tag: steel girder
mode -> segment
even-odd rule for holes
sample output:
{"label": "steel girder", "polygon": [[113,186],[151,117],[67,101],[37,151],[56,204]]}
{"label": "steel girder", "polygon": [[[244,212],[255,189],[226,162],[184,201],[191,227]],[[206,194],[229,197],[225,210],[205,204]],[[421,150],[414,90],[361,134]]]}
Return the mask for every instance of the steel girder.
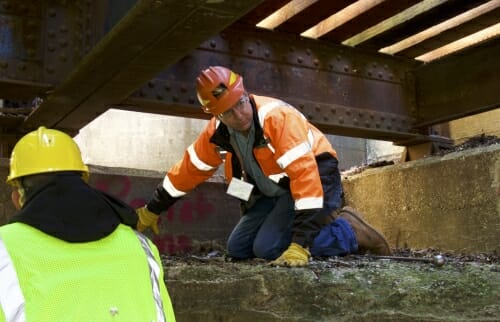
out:
{"label": "steel girder", "polygon": [[42,103],[38,108],[33,111],[23,124],[24,129],[33,128],[40,124],[65,129],[69,131],[81,128],[107,109],[109,105],[122,101],[142,84],[146,82],[167,66],[172,65],[210,36],[220,31],[257,5],[262,0],[252,0],[225,2],[221,3],[197,0],[140,0],[128,12],[91,50],[72,70],[67,76]]}
{"label": "steel girder", "polygon": [[116,108],[201,118],[206,117],[201,111],[195,95],[194,81],[200,70],[212,65],[225,65],[243,74],[245,85],[249,91],[258,94],[278,97],[290,103],[303,112],[309,120],[327,133],[388,140],[392,141],[412,138],[420,135],[413,130],[416,110],[413,78],[410,71],[415,66],[415,62],[399,60],[385,55],[374,55],[343,46],[333,45],[321,41],[299,38],[276,32],[251,30],[242,26],[234,26],[204,42],[193,52],[146,84]]}
{"label": "steel girder", "polygon": [[75,1],[71,3],[64,1],[21,1],[7,0],[0,3],[0,98],[30,102],[37,96],[44,96],[52,89],[60,83],[77,63],[96,44],[95,33],[90,31],[96,22],[94,16],[95,8],[90,1]]}
{"label": "steel girder", "polygon": [[462,54],[449,59],[443,59],[417,69],[415,73],[418,110],[416,126],[422,127],[456,119],[466,116],[494,109],[500,107],[500,41],[497,41],[466,50]]}

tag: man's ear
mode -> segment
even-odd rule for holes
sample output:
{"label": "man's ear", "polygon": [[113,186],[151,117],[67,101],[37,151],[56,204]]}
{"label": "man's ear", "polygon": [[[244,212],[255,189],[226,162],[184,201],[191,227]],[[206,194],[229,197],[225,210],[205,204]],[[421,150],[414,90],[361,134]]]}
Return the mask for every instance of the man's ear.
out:
{"label": "man's ear", "polygon": [[11,194],[11,199],[14,206],[17,210],[19,210],[21,209],[24,202],[24,197],[23,193],[20,192],[20,189],[14,189]]}

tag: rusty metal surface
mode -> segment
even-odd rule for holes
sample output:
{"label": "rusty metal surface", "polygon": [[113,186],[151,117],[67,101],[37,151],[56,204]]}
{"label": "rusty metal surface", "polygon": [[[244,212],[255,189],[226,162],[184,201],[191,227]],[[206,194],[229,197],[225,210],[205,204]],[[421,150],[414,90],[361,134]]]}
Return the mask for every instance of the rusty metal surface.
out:
{"label": "rusty metal surface", "polygon": [[256,31],[239,27],[236,32],[230,28],[223,33],[204,42],[198,48],[171,68],[163,72],[141,88],[116,108],[135,110],[134,106],[147,106],[147,112],[203,118],[207,116],[199,108],[195,95],[194,81],[199,71],[211,65],[224,65],[230,67],[243,75],[246,88],[253,93],[278,97],[290,103],[300,110],[316,125],[326,132],[345,135],[397,140],[404,139],[416,134],[412,131],[413,115],[415,111],[414,101],[407,99],[413,96],[413,88],[406,85],[412,82],[411,76],[408,72],[415,64],[382,55],[371,55],[358,52],[348,48],[322,43],[308,39],[302,39],[300,43],[284,35],[266,31]]}
{"label": "rusty metal surface", "polygon": [[91,2],[82,0],[70,2],[50,1],[14,1],[10,0],[1,2],[0,9],[0,37],[2,41],[0,47],[0,82],[6,85],[0,88],[0,97],[14,99],[24,99],[28,97],[43,96],[62,80],[91,47],[94,43],[90,30],[92,23],[92,9]]}
{"label": "rusty metal surface", "polygon": [[35,1],[27,1],[22,4],[14,1],[2,1],[0,7],[0,97],[14,99],[14,98],[23,99],[30,98],[41,92],[53,84],[44,84],[43,73],[41,61],[43,55],[41,34],[42,24],[42,7]]}
{"label": "rusty metal surface", "polygon": [[130,11],[75,68],[69,76],[25,122],[24,128],[32,128],[42,123],[53,127],[73,129],[82,127],[106,110],[108,105],[123,100],[139,86],[151,78],[163,68],[176,62],[209,36],[220,31],[261,1],[251,0],[220,4],[203,4],[196,0],[190,1],[139,1]]}
{"label": "rusty metal surface", "polygon": [[[0,113],[0,133],[18,134],[42,124],[57,127],[73,134],[109,107],[199,118],[207,118],[200,111],[194,95],[193,81],[201,68],[217,63],[232,67],[244,74],[246,86],[255,93],[281,97],[296,106],[316,125],[328,133],[400,141],[411,141],[428,132],[427,125],[497,107],[499,102],[495,87],[499,80],[491,71],[498,69],[498,51],[493,44],[499,39],[488,41],[489,46],[471,48],[479,54],[458,53],[419,68],[420,63],[412,59],[416,56],[499,21],[499,8],[458,27],[446,31],[392,56],[377,53],[380,47],[389,45],[467,10],[485,4],[488,0],[449,0],[397,27],[381,33],[353,48],[341,45],[342,41],[423,1],[419,0],[385,1],[317,40],[306,39],[299,36],[301,32],[355,2],[351,0],[334,1],[319,0],[272,31],[256,29],[255,24],[290,1],[288,0],[207,1],[195,0],[83,0],[67,1],[59,0],[27,1],[3,0],[0,4],[0,100],[15,102],[16,106],[37,108],[24,122]],[[445,82],[451,74],[454,82]]]}
{"label": "rusty metal surface", "polygon": [[417,98],[419,107],[416,126],[426,126],[494,109],[500,107],[500,78],[499,74],[500,68],[500,40],[468,51],[454,60],[444,60],[430,66],[424,66],[416,71]]}

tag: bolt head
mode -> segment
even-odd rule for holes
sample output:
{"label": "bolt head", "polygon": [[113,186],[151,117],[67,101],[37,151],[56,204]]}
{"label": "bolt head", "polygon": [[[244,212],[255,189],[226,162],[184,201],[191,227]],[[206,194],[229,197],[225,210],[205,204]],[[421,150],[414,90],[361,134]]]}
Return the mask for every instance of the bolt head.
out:
{"label": "bolt head", "polygon": [[434,262],[435,266],[440,267],[444,265],[445,263],[445,258],[441,255],[437,255],[435,256],[434,257]]}

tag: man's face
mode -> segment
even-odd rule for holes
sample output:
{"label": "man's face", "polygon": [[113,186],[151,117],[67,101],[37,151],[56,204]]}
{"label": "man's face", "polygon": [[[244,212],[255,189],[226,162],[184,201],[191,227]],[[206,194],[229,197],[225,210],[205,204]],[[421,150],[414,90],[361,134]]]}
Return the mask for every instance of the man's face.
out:
{"label": "man's face", "polygon": [[253,113],[252,108],[248,94],[244,94],[236,104],[229,109],[222,113],[217,115],[217,118],[226,125],[236,131],[241,132],[246,132],[250,129],[253,119]]}

